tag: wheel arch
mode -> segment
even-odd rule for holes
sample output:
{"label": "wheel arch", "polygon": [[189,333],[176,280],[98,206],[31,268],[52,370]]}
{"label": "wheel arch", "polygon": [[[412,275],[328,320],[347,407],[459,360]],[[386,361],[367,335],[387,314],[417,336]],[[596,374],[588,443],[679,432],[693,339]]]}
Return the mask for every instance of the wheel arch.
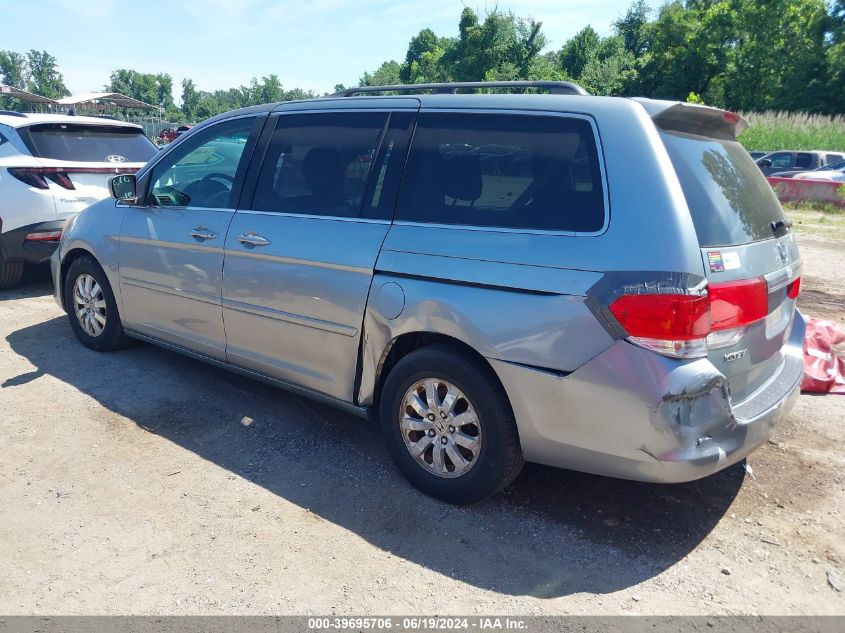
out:
{"label": "wheel arch", "polygon": [[435,345],[449,347],[457,353],[475,359],[488,371],[489,375],[500,387],[508,400],[508,395],[497,373],[487,359],[473,347],[457,338],[439,332],[423,330],[403,333],[390,340],[388,344],[383,351],[376,372],[373,399],[373,406],[377,411],[383,385],[391,371],[401,359],[418,350]]}
{"label": "wheel arch", "polygon": [[62,259],[59,271],[59,283],[58,288],[61,293],[62,299],[62,306],[67,313],[67,298],[63,295],[69,269],[73,262],[84,256],[89,256],[95,260],[101,266],[97,260],[96,256],[88,249],[76,246],[67,252]]}

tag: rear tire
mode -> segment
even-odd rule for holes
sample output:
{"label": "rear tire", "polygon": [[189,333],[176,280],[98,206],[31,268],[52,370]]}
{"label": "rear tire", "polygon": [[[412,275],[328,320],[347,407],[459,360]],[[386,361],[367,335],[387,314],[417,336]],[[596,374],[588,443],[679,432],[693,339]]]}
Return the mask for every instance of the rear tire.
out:
{"label": "rear tire", "polygon": [[69,267],[64,286],[64,300],[71,327],[79,341],[88,348],[98,351],[109,351],[124,348],[132,342],[124,333],[113,293],[106,274],[93,257],[81,256],[73,261]]}
{"label": "rear tire", "polygon": [[20,282],[22,278],[24,270],[24,266],[23,262],[0,262],[0,289],[8,289],[16,287]]}
{"label": "rear tire", "polygon": [[438,344],[416,350],[400,360],[390,372],[384,384],[380,404],[380,422],[383,437],[397,467],[412,484],[426,494],[454,504],[474,503],[501,491],[517,476],[524,463],[513,413],[505,393],[489,366],[451,346]]}

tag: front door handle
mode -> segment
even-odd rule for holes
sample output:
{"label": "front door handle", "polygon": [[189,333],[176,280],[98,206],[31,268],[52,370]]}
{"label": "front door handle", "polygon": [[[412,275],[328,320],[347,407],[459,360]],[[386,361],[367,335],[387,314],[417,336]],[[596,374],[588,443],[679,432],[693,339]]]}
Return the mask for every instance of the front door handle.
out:
{"label": "front door handle", "polygon": [[265,246],[270,244],[270,240],[258,235],[254,232],[247,232],[237,237],[237,241],[248,246]]}
{"label": "front door handle", "polygon": [[198,226],[191,231],[190,235],[194,238],[201,240],[208,240],[215,239],[218,235],[218,234],[208,230],[206,226]]}

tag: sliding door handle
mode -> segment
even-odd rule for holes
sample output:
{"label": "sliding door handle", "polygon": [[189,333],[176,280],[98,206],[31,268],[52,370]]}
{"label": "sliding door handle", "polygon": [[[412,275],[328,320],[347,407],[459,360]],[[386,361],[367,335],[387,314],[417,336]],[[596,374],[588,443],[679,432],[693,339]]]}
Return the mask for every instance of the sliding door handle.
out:
{"label": "sliding door handle", "polygon": [[212,231],[210,231],[204,226],[198,226],[191,231],[190,235],[194,238],[200,240],[209,240],[217,238],[218,234]]}
{"label": "sliding door handle", "polygon": [[265,246],[270,244],[270,240],[258,235],[254,232],[247,232],[237,237],[237,241],[248,246]]}

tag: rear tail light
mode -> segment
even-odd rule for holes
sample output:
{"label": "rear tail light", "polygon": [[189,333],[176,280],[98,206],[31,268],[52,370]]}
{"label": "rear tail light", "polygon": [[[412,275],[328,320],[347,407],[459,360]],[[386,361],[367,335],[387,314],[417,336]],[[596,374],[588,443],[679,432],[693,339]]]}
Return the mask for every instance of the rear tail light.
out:
{"label": "rear tail light", "polygon": [[700,356],[707,352],[705,339],[710,329],[709,299],[706,294],[696,295],[666,294],[632,294],[621,296],[610,305],[610,310],[627,332],[631,342],[665,355],[684,358]]}
{"label": "rear tail light", "polygon": [[710,303],[712,331],[726,330],[748,325],[766,317],[768,313],[768,287],[765,278],[760,277],[752,279],[717,283],[711,283],[708,288]]}
{"label": "rear tail light", "polygon": [[66,189],[71,190],[75,189],[74,185],[67,173],[61,172],[54,172],[50,173],[46,173],[45,175],[48,179]]}
{"label": "rear tail light", "polygon": [[[747,326],[765,318],[768,313],[768,286],[763,276],[753,279],[710,284],[703,294],[634,294],[621,296],[610,305],[610,310],[628,334],[628,341],[665,355],[680,358],[691,358],[705,356],[708,349],[730,346],[742,336]],[[788,293],[792,292],[793,284],[797,295],[797,280],[789,286]]]}
{"label": "rear tail light", "polygon": [[49,185],[42,174],[37,169],[23,168],[8,168],[8,173],[15,178],[31,187],[42,189],[49,189]]}
{"label": "rear tail light", "polygon": [[790,299],[795,299],[799,296],[801,279],[802,278],[798,277],[790,283],[787,287],[787,297]]}
{"label": "rear tail light", "polygon": [[48,180],[68,190],[74,190],[75,187],[68,174],[90,173],[129,174],[137,172],[135,168],[76,167],[69,168],[53,167],[26,167],[24,168],[8,168],[7,170],[10,175],[32,187],[40,189],[49,189]]}
{"label": "rear tail light", "polygon": [[48,242],[56,242],[60,241],[62,234],[62,230],[56,231],[42,232],[30,233],[25,236],[25,241]]}

